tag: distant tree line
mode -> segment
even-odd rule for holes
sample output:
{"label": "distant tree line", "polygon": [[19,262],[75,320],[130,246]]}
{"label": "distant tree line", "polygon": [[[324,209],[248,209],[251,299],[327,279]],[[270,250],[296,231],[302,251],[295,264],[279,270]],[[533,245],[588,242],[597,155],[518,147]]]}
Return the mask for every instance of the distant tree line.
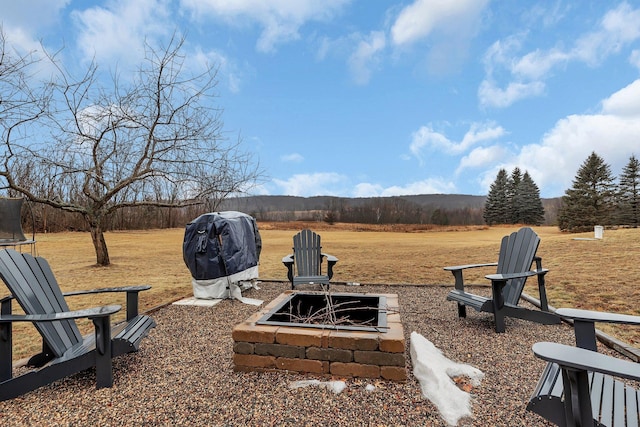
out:
{"label": "distant tree line", "polygon": [[609,165],[593,151],[579,169],[570,189],[566,190],[562,199],[562,203],[558,216],[558,225],[561,230],[575,232],[592,230],[595,225],[607,226],[616,225],[638,228],[640,220],[640,161],[632,154],[618,179],[617,184]]}
{"label": "distant tree line", "polygon": [[483,218],[487,225],[504,224],[517,224],[540,225],[545,222],[545,213],[538,187],[527,172],[523,173],[516,166],[509,177],[505,169],[500,169],[495,180],[492,184],[485,204]]}
{"label": "distant tree line", "polygon": [[[201,214],[212,211],[207,209],[205,205],[196,205],[179,208],[171,208],[151,206],[139,207],[127,207],[108,215],[104,222],[104,231],[127,230],[141,230],[175,228],[181,228]],[[23,206],[22,221],[24,231],[40,233],[50,233],[67,231],[90,232],[87,222],[81,214],[60,210],[45,204],[35,203],[28,201]],[[9,196],[20,197],[9,192]]]}
{"label": "distant tree line", "polygon": [[423,224],[446,225],[476,225],[482,223],[482,209],[470,207],[456,208],[442,208],[438,206],[424,206],[404,199],[400,197],[386,197],[384,198],[373,198],[370,202],[355,206],[350,206],[344,203],[344,199],[336,199],[331,201],[324,214],[324,220],[330,223],[337,222],[383,224]]}
{"label": "distant tree line", "polygon": [[[331,197],[323,204],[318,206],[310,202],[302,206],[270,206],[266,209],[246,206],[246,202],[234,203],[232,198],[220,204],[215,200],[198,205],[175,208],[152,206],[127,207],[112,213],[104,219],[104,231],[125,230],[156,229],[182,227],[201,214],[221,210],[240,210],[253,216],[259,221],[304,221],[384,224],[459,225],[485,225],[482,205],[458,203],[454,204],[424,203],[415,202],[398,197],[388,197],[372,198],[365,200]],[[86,221],[80,214],[56,209],[44,204],[30,202],[24,205],[23,220],[23,229],[31,231],[34,224],[36,232],[89,231]],[[544,224],[556,224],[557,213],[560,205],[560,198],[545,200],[545,215]],[[15,197],[20,195],[9,192],[7,195]]]}

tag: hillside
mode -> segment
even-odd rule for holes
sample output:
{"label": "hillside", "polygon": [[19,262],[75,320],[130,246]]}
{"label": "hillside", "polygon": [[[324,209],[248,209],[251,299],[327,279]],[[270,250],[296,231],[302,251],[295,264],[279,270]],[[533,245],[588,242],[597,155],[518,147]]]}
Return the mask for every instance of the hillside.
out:
{"label": "hillside", "polygon": [[[408,213],[429,220],[433,219],[434,212],[444,212],[450,219],[451,223],[483,224],[482,215],[486,196],[480,196],[456,194],[426,194],[388,197],[347,198],[328,196],[302,197],[294,196],[278,196],[274,195],[239,197],[225,200],[218,210],[232,210],[244,212],[265,220],[294,220],[305,219],[320,220],[330,211],[341,212],[349,211],[351,216],[360,216],[363,222],[401,222],[400,213]],[[545,224],[555,224],[560,198],[542,199],[545,210]],[[373,211],[378,219],[372,221]],[[386,212],[387,218],[382,218]],[[415,222],[412,220],[403,222]]]}
{"label": "hillside", "polygon": [[484,207],[485,196],[439,194],[429,194],[425,195],[415,195],[388,197],[347,198],[328,196],[303,197],[293,196],[277,196],[273,195],[263,196],[250,196],[224,200],[221,210],[235,210],[245,212],[272,212],[295,211],[308,211],[327,210],[331,206],[360,207],[387,200],[400,199],[425,207],[431,207],[443,209],[480,208]]}

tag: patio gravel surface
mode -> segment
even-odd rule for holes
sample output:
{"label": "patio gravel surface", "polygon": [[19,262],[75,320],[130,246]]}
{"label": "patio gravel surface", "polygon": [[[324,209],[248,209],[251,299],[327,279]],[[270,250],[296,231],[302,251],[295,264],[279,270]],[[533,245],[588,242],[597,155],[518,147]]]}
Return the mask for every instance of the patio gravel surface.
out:
{"label": "patio gravel surface", "polygon": [[[406,354],[409,379],[405,384],[374,380],[335,378],[346,381],[347,387],[340,395],[319,387],[290,389],[289,384],[297,380],[315,377],[280,372],[268,373],[240,373],[233,370],[233,344],[231,333],[233,326],[249,317],[258,307],[226,299],[213,307],[169,305],[151,313],[158,325],[143,342],[139,352],[114,359],[114,387],[95,390],[95,372],[91,370],[69,377],[7,402],[0,402],[0,423],[4,426],[131,426],[165,426],[169,425],[202,426],[445,426],[435,406],[421,396],[419,384],[411,371],[409,336],[414,330],[432,342],[450,359],[475,366],[486,374],[481,385],[472,389],[474,417],[461,420],[460,426],[542,426],[550,424],[524,409],[545,364],[532,354],[531,347],[537,341],[574,342],[572,330],[568,325],[544,326],[516,319],[507,319],[506,334],[494,333],[492,316],[469,309],[467,319],[458,319],[455,303],[446,301],[445,297],[451,286],[368,285],[359,287],[332,285],[331,290],[337,292],[398,293],[406,342]],[[251,289],[244,296],[270,301],[290,287],[287,283],[261,282],[259,290]],[[478,288],[477,293],[489,292],[487,288]],[[373,391],[366,391],[367,384],[375,386]]]}

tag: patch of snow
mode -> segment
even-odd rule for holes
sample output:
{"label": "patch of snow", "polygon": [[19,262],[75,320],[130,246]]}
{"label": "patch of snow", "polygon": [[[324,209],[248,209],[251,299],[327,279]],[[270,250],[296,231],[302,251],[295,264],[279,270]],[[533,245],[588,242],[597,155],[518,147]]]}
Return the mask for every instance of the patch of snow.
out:
{"label": "patch of snow", "polygon": [[473,366],[455,362],[448,359],[428,340],[416,332],[412,332],[410,340],[410,350],[412,361],[414,367],[413,372],[421,386],[422,395],[436,405],[443,419],[451,426],[455,426],[460,419],[472,415],[471,404],[471,395],[457,387],[451,377],[464,376],[469,378],[470,383],[474,386],[478,386],[485,374]]}

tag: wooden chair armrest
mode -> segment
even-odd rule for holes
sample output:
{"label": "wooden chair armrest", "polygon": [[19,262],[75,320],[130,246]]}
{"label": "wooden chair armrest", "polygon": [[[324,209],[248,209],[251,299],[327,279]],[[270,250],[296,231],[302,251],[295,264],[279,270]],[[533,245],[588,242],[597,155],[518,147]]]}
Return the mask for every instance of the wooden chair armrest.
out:
{"label": "wooden chair armrest", "polygon": [[492,266],[496,266],[498,265],[497,261],[492,263],[487,263],[473,264],[454,266],[450,266],[444,267],[444,270],[449,271],[462,270],[471,268],[488,267]]}
{"label": "wooden chair armrest", "polygon": [[326,258],[327,262],[334,263],[338,262],[338,258],[332,255],[324,253],[321,254],[321,255]]}
{"label": "wooden chair armrest", "polygon": [[138,295],[140,291],[148,290],[152,287],[148,285],[142,285],[138,286],[131,286],[121,287],[103,288],[88,290],[80,290],[63,293],[64,296],[73,296],[94,294],[101,293],[111,293],[126,292],[126,319],[130,320],[134,318],[138,315]]}
{"label": "wooden chair armrest", "polygon": [[126,292],[138,292],[151,289],[151,285],[141,285],[139,286],[113,287],[109,288],[102,288],[87,290],[81,290],[66,292],[62,294],[65,296],[74,296],[101,293]]}
{"label": "wooden chair armrest", "polygon": [[488,267],[492,266],[494,267],[498,265],[498,263],[492,263],[470,264],[466,265],[452,266],[444,267],[444,271],[451,271],[454,277],[455,282],[454,284],[454,288],[460,291],[464,292],[464,283],[463,270],[473,268]]}
{"label": "wooden chair armrest", "polygon": [[288,255],[282,258],[282,263],[286,266],[287,270],[287,277],[290,282],[293,283],[293,270],[294,258],[294,254],[288,254]]}
{"label": "wooden chair armrest", "polygon": [[640,316],[621,314],[569,308],[561,308],[556,310],[555,314],[566,320],[572,321],[576,340],[576,345],[581,348],[593,351],[597,351],[597,343],[595,323],[598,322],[636,325],[640,325]]}
{"label": "wooden chair armrest", "polygon": [[286,265],[291,264],[294,262],[294,255],[292,254],[290,254],[282,258],[282,263]]}
{"label": "wooden chair armrest", "polygon": [[333,276],[333,269],[334,265],[338,262],[338,258],[332,255],[324,253],[321,253],[321,256],[326,258],[327,260],[327,274],[330,280]]}
{"label": "wooden chair armrest", "polygon": [[560,308],[556,310],[556,314],[564,318],[576,321],[597,322],[623,324],[636,325],[640,325],[640,316],[612,313],[570,308]]}
{"label": "wooden chair armrest", "polygon": [[13,295],[9,295],[0,299],[0,304],[2,304],[10,302],[14,299],[14,297]]}
{"label": "wooden chair armrest", "polygon": [[484,277],[492,281],[505,281],[510,280],[516,278],[520,278],[533,276],[538,275],[545,274],[550,270],[546,269],[539,270],[531,270],[519,273],[501,274],[495,274],[487,275]]}
{"label": "wooden chair armrest", "polygon": [[72,311],[67,311],[55,313],[47,314],[19,315],[0,315],[0,323],[23,322],[48,322],[62,320],[85,318],[92,319],[96,318],[107,317],[117,312],[121,309],[121,305],[109,305],[107,306],[97,307]]}
{"label": "wooden chair armrest", "polygon": [[589,350],[557,343],[545,342],[538,342],[533,345],[533,353],[539,358],[549,362],[556,363],[564,369],[579,370],[597,372],[618,377],[636,380],[640,380],[640,364],[591,351]]}

